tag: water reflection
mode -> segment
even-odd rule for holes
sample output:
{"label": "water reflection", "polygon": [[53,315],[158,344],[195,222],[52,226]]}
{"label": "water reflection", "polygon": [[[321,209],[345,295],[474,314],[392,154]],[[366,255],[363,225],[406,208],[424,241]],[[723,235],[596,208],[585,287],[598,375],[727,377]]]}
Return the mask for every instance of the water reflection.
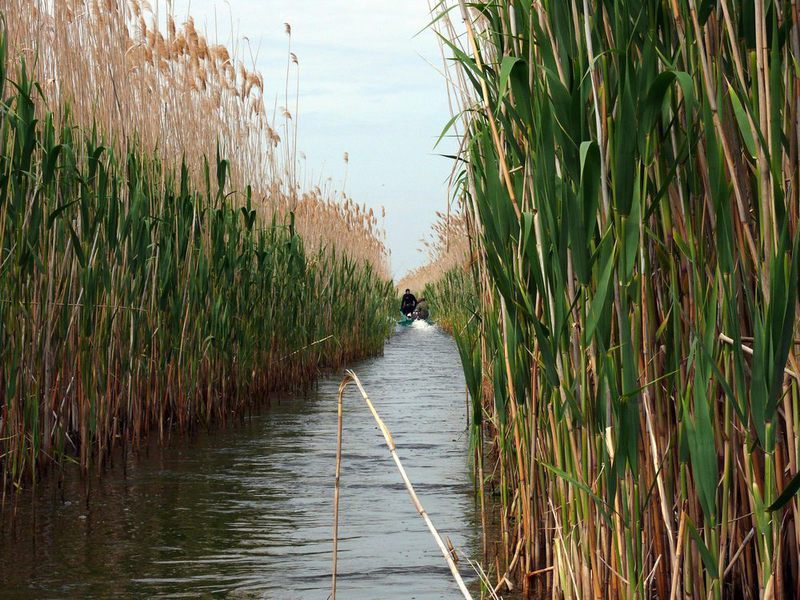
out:
{"label": "water reflection", "polygon": [[[127,460],[125,477],[120,467],[93,485],[87,504],[75,473],[66,474],[64,488],[52,482],[38,492],[35,502],[24,501],[14,528],[5,522],[0,537],[2,598],[198,597],[223,595],[238,598],[326,598],[329,593],[333,473],[335,456],[336,396],[339,376],[323,380],[307,398],[283,399],[239,427],[174,443],[167,450],[150,449],[149,455]],[[385,356],[359,364],[357,370],[379,411],[393,432],[404,464],[436,526],[467,556],[479,558],[479,520],[473,500],[465,419],[464,383],[454,342],[435,328],[419,326],[402,330],[386,347]],[[440,552],[413,507],[383,443],[383,438],[354,389],[346,401],[340,532],[339,589],[341,598],[436,599],[458,596]],[[475,580],[465,561],[461,561],[465,578]]]}

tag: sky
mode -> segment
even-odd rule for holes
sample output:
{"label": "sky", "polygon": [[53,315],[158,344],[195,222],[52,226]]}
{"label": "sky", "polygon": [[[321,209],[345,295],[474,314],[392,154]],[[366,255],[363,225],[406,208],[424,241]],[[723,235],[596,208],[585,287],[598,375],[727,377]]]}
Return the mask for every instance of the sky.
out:
{"label": "sky", "polygon": [[[387,239],[391,252],[392,270],[396,279],[426,261],[420,245],[435,217],[435,212],[447,210],[447,181],[453,163],[438,154],[453,154],[452,142],[446,139],[434,149],[437,139],[450,117],[445,84],[440,72],[441,56],[434,32],[425,28],[429,21],[427,0],[173,0],[173,11],[180,22],[191,13],[199,30],[205,30],[209,38],[228,45],[235,39],[247,38],[259,71],[264,74],[268,107],[276,96],[279,106],[283,106],[288,42],[283,23],[292,25],[291,50],[297,55],[300,67],[299,150],[306,154],[305,167],[316,182],[331,177],[336,188],[344,188],[353,199],[377,210],[385,206]],[[250,55],[246,47],[240,46],[242,56]],[[349,154],[349,164],[345,166],[344,153]]]}

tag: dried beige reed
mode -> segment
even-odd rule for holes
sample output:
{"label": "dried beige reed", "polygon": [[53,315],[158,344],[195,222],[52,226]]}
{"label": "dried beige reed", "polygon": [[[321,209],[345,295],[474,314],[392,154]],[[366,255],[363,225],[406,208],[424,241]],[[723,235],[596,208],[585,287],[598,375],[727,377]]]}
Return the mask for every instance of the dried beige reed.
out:
{"label": "dried beige reed", "polygon": [[423,246],[427,249],[428,260],[424,265],[407,273],[397,284],[397,290],[401,291],[408,288],[421,293],[428,284],[432,284],[440,280],[445,274],[454,269],[467,266],[469,262],[469,239],[467,231],[467,222],[463,213],[445,214],[437,211],[437,219],[432,227],[432,231],[428,239],[423,241]]}
{"label": "dried beige reed", "polygon": [[[327,206],[338,199],[332,190],[321,194],[299,190],[300,179],[295,163],[296,132],[288,130],[279,136],[265,104],[263,75],[247,68],[238,55],[223,45],[210,43],[191,17],[179,25],[168,9],[165,21],[155,17],[164,7],[140,1],[99,3],[94,0],[0,0],[0,12],[4,15],[9,36],[9,65],[23,55],[39,81],[48,82],[46,104],[51,107],[70,106],[72,121],[89,131],[95,126],[104,139],[123,146],[133,134],[143,147],[156,153],[168,164],[185,156],[193,179],[201,182],[205,156],[213,158],[218,152],[229,159],[229,185],[232,190],[245,190],[250,184],[254,207],[267,222],[276,214],[282,220],[303,195],[303,208],[296,215],[296,226],[310,251],[335,245],[338,252],[360,261],[368,261],[388,279],[389,275],[388,254],[381,234],[374,240],[377,224],[360,219],[348,220],[346,212]],[[295,108],[291,126],[296,128],[297,112]],[[159,31],[158,22],[165,22],[164,32]]]}

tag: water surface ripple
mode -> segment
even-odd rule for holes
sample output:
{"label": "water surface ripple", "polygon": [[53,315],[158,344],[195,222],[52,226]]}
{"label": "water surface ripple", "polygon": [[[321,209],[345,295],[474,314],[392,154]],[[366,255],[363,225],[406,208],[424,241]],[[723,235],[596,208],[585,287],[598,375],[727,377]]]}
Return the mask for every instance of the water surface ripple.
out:
{"label": "water surface ripple", "polygon": [[[330,585],[333,478],[335,458],[337,376],[324,378],[307,397],[273,400],[270,407],[241,426],[172,443],[170,447],[128,460],[126,475],[118,468],[94,483],[87,505],[74,473],[68,475],[63,491],[51,484],[21,505],[14,527],[5,519],[0,535],[0,597],[5,598],[171,598],[198,597],[327,599]],[[469,441],[465,426],[464,380],[454,342],[434,327],[406,327],[386,345],[385,356],[360,363],[355,368],[377,408],[394,435],[404,465],[434,523],[466,557],[476,558],[479,551],[478,522],[469,470]],[[458,591],[432,537],[414,509],[371,415],[353,386],[346,396],[340,532],[339,597],[343,599],[434,599],[458,597]],[[464,559],[460,564],[465,578],[475,580]]]}

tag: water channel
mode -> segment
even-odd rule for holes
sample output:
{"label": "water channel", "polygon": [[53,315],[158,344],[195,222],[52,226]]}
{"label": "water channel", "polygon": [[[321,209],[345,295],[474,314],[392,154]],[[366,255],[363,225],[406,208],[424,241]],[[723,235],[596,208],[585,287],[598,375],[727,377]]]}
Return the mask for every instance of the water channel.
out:
{"label": "water channel", "polygon": [[[327,599],[330,589],[333,480],[336,440],[336,397],[341,374],[323,378],[306,396],[276,399],[242,425],[173,442],[165,449],[152,448],[126,461],[124,473],[120,465],[94,481],[87,501],[78,476],[69,473],[62,488],[43,485],[34,498],[21,502],[13,527],[6,522],[0,530],[0,597],[7,599],[38,598],[170,598],[195,597]],[[474,500],[469,458],[469,435],[465,428],[464,381],[454,341],[434,327],[421,324],[403,329],[387,343],[384,356],[365,361],[354,367],[394,436],[405,467],[435,525],[456,546],[463,576],[475,585],[476,576],[464,558],[480,559],[480,519]],[[346,397],[342,483],[338,596],[344,599],[438,599],[458,597],[458,592],[438,548],[413,507],[377,427],[354,387]]]}

